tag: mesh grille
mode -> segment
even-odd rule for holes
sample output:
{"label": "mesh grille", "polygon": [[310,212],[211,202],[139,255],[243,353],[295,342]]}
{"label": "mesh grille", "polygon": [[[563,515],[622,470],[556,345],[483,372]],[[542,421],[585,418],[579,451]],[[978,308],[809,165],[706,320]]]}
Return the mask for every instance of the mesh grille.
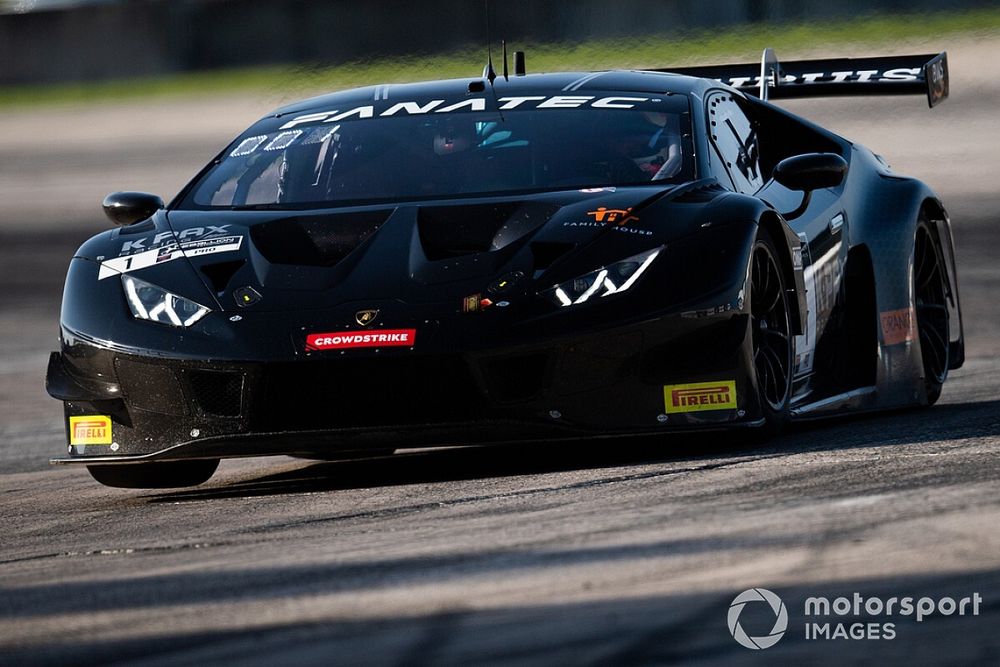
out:
{"label": "mesh grille", "polygon": [[495,359],[488,361],[483,365],[485,378],[490,395],[498,401],[514,401],[530,399],[541,392],[548,369],[550,357],[545,353],[533,353],[533,354]]}
{"label": "mesh grille", "polygon": [[242,411],[244,376],[238,372],[200,370],[189,372],[188,380],[194,400],[200,410],[206,414],[225,417],[239,417]]}
{"label": "mesh grille", "polygon": [[482,415],[482,396],[464,362],[460,358],[444,357],[368,358],[269,364],[265,371],[264,391],[251,416],[254,428],[261,430],[293,430],[347,427],[422,424],[475,420]]}

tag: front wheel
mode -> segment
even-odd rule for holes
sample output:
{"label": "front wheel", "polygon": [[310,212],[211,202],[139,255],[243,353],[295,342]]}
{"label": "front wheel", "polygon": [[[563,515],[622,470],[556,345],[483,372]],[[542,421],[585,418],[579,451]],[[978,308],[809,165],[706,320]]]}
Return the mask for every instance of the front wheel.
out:
{"label": "front wheel", "polygon": [[787,292],[785,288],[785,280],[774,244],[769,235],[762,228],[753,247],[750,269],[750,302],[753,363],[758,397],[765,420],[764,433],[770,435],[778,433],[788,418],[792,381],[793,359],[793,342]]}
{"label": "front wheel", "polygon": [[86,467],[95,480],[106,486],[121,488],[139,489],[143,488],[156,489],[196,486],[208,480],[215,472],[219,464],[219,459],[203,460],[160,462],[108,465],[91,465]]}

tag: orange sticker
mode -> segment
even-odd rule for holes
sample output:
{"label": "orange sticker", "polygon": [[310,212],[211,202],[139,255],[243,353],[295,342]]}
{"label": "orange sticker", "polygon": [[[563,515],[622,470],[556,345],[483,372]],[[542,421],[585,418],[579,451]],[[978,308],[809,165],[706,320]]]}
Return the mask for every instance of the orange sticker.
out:
{"label": "orange sticker", "polygon": [[588,212],[587,216],[593,216],[596,222],[605,223],[614,223],[620,226],[624,225],[630,221],[639,221],[638,217],[631,214],[632,208],[622,209],[609,209],[605,207],[599,207],[597,210]]}
{"label": "orange sticker", "polygon": [[916,330],[916,324],[912,309],[906,308],[898,310],[880,313],[880,318],[884,345],[892,345],[911,341],[915,338]]}

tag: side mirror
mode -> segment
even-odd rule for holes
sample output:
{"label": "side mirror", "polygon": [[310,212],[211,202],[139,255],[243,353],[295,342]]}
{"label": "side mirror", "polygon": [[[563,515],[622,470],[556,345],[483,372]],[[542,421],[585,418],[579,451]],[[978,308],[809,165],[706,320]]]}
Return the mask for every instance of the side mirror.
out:
{"label": "side mirror", "polygon": [[164,208],[164,204],[161,198],[152,194],[137,192],[119,192],[107,195],[103,201],[103,209],[108,218],[117,225],[126,226],[149,218],[158,210]]}
{"label": "side mirror", "polygon": [[831,153],[809,153],[786,158],[777,164],[773,173],[774,180],[785,187],[792,190],[808,192],[818,189],[836,187],[842,183],[848,171],[848,164],[841,156]]}

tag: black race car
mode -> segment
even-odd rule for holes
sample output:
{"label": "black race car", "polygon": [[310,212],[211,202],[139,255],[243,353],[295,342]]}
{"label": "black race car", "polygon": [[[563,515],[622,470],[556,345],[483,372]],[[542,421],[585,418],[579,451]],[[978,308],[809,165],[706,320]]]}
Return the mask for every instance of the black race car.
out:
{"label": "black race car", "polygon": [[119,227],[94,236],[77,251],[68,269],[61,318],[61,350],[52,354],[46,378],[49,395],[64,402],[69,456],[52,462],[85,465],[98,482],[119,487],[179,487],[207,481],[221,458],[281,454],[326,460],[431,445],[538,441],[718,429],[776,432],[785,421],[933,403],[964,352],[950,221],[941,202],[925,184],[895,173],[875,153],[770,104],[767,98],[819,95],[921,93],[934,105],[949,92],[945,55],[778,63],[768,49],[761,64],[674,70],[515,75],[364,88],[331,94],[286,107],[260,120],[228,146],[166,207],[153,194],[109,194],[104,210]]}

